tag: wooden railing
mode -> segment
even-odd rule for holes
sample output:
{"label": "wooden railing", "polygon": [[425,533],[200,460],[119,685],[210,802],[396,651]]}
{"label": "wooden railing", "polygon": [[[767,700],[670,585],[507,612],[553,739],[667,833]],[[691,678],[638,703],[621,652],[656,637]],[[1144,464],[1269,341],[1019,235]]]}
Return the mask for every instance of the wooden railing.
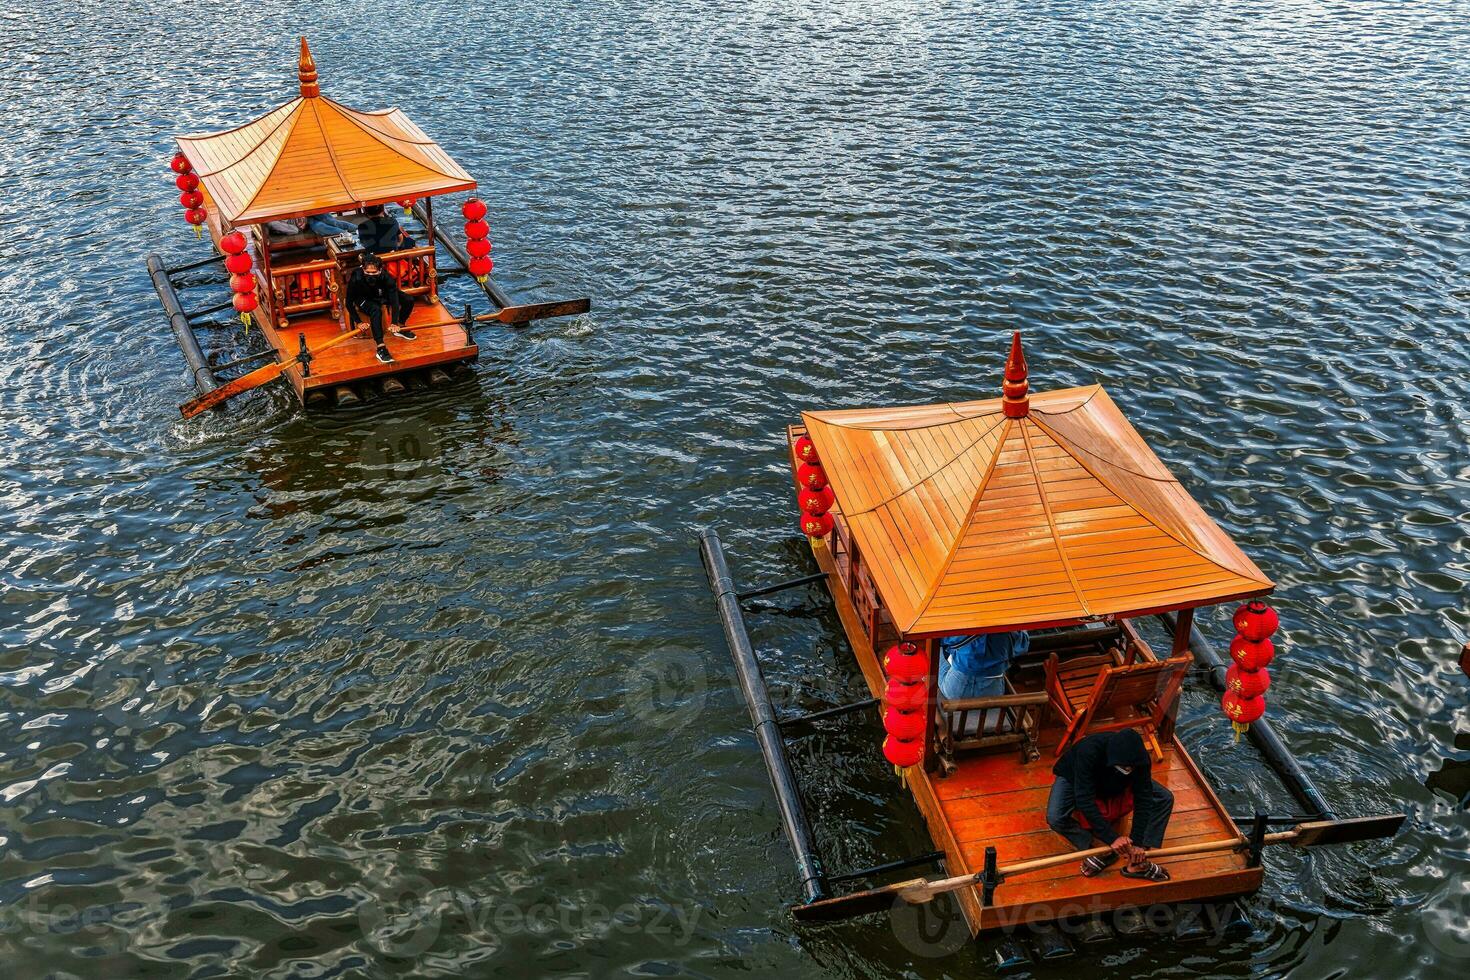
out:
{"label": "wooden railing", "polygon": [[380,254],[386,271],[397,280],[400,289],[412,296],[437,296],[435,250],[433,246],[426,245]]}
{"label": "wooden railing", "polygon": [[283,316],[318,310],[329,309],[335,317],[339,313],[340,293],[338,265],[333,259],[320,259],[287,265],[273,266],[271,270],[272,292],[275,298],[275,310]]}
{"label": "wooden railing", "polygon": [[961,751],[982,750],[1005,745],[1017,745],[1024,763],[1034,761],[1040,757],[1039,737],[1051,701],[1045,692],[1017,694],[1007,680],[1006,694],[970,699],[939,699],[938,754],[943,773],[947,776],[956,769],[955,755]]}

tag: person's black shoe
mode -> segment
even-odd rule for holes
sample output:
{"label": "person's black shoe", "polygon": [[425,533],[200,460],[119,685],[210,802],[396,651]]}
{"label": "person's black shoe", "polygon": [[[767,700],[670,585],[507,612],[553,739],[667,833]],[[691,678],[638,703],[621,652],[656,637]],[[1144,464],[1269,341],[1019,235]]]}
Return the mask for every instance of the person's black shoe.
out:
{"label": "person's black shoe", "polygon": [[379,344],[376,349],[376,358],[382,363],[392,363],[394,360],[386,346]]}
{"label": "person's black shoe", "polygon": [[401,327],[390,330],[394,336],[404,340],[412,341],[416,339],[416,334],[406,327]]}

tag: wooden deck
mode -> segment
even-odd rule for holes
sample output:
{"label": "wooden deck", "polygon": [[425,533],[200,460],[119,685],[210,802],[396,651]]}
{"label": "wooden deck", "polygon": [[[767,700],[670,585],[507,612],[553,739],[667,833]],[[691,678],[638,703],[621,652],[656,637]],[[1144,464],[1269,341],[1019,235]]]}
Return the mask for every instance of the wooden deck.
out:
{"label": "wooden deck", "polygon": [[[419,301],[410,314],[409,326],[416,334],[416,340],[406,342],[387,334],[386,343],[395,360],[390,364],[379,363],[375,355],[375,348],[369,331],[325,351],[312,361],[310,377],[304,377],[299,367],[292,367],[285,373],[302,400],[311,389],[334,386],[371,377],[386,377],[394,374],[478,357],[478,349],[458,322],[440,326],[419,326],[440,323],[454,316],[439,302]],[[262,317],[262,332],[286,360],[299,352],[299,335],[304,334],[309,348],[317,347],[341,333],[339,323],[324,312],[319,314],[291,317],[284,330],[277,330]]]}
{"label": "wooden deck", "polygon": [[[906,781],[925,820],[936,848],[946,854],[947,874],[958,875],[982,869],[986,846],[996,846],[1000,863],[1067,853],[1071,846],[1046,825],[1045,814],[1060,728],[1053,716],[1042,736],[1042,756],[1035,762],[1023,763],[1014,747],[957,756],[958,768],[948,779],[914,766]],[[958,892],[959,902],[973,933],[1024,922],[1039,922],[1097,913],[1121,907],[1222,898],[1252,892],[1262,884],[1263,868],[1248,868],[1244,854],[1231,853],[1160,860],[1173,876],[1170,882],[1150,883],[1122,878],[1117,866],[1095,878],[1083,878],[1074,864],[1021,876],[1000,886],[992,906],[982,909],[975,888]],[[1154,777],[1174,793],[1175,807],[1165,840],[1165,846],[1238,836],[1226,811],[1181,743],[1171,738],[1162,765],[1155,764]],[[818,565],[829,574],[834,600],[860,667],[874,695],[881,696],[885,682],[879,661],[833,556],[825,541],[812,541]],[[1089,685],[1089,677],[1078,674],[1071,683]]]}

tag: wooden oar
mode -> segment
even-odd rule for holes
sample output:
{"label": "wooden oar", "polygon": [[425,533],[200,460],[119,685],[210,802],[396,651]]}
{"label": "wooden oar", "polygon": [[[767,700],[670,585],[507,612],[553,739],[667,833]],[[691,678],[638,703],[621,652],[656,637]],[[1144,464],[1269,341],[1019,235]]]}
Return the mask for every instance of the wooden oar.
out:
{"label": "wooden oar", "polygon": [[[472,317],[473,322],[498,322],[506,324],[519,324],[542,319],[583,314],[590,310],[590,298],[504,307],[493,313],[483,314]],[[450,326],[463,323],[463,317],[433,322],[412,324],[408,327],[413,330]]]}
{"label": "wooden oar", "polygon": [[590,310],[590,298],[582,298],[573,300],[504,307],[497,312],[476,317],[476,321],[495,321],[507,324],[518,324],[543,319],[583,314]]}
{"label": "wooden oar", "polygon": [[[793,916],[800,921],[829,921],[889,909],[897,898],[915,904],[930,902],[939,895],[982,884],[983,871],[944,879],[932,880],[919,878],[793,907]],[[1290,830],[1264,835],[1266,845],[1288,843],[1303,846],[1351,842],[1393,835],[1406,818],[1403,814],[1303,823]],[[1112,853],[1110,847],[1099,847],[1006,865],[998,869],[1000,881],[1022,874]],[[1148,860],[1244,849],[1250,845],[1244,837],[1238,836],[1213,841],[1148,850]]]}
{"label": "wooden oar", "polygon": [[359,335],[368,328],[363,326],[339,335],[311,350],[295,356],[285,361],[267,365],[245,374],[205,394],[199,396],[179,406],[182,416],[187,420],[244,392],[252,390],[277,378],[290,367],[301,362],[304,356],[313,357],[322,352]]}

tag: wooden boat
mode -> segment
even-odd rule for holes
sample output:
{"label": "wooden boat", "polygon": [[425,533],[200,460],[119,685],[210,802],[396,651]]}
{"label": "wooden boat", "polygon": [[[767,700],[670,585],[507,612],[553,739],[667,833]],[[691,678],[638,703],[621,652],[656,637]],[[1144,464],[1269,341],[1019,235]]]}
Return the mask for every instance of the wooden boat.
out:
{"label": "wooden boat", "polygon": [[[1018,333],[1008,359],[1001,398],[960,403],[806,413],[786,431],[789,460],[818,572],[748,593],[735,589],[716,535],[702,534],[703,555],[807,897],[793,912],[802,920],[839,918],[954,894],[971,934],[1028,923],[1089,920],[1117,910],[1222,900],[1256,891],[1266,874],[1261,851],[1272,843],[1334,843],[1394,833],[1402,815],[1340,821],[1263,717],[1247,728],[1250,738],[1306,812],[1292,817],[1232,816],[1173,726],[1180,690],[1191,670],[1227,687],[1227,670],[1192,623],[1200,607],[1262,599],[1274,584],[1199,507],[1099,385],[1032,394]],[[933,853],[858,872],[830,875],[823,869],[784,743],[793,732],[849,710],[883,711],[899,678],[885,672],[885,658],[915,648],[924,671],[920,732],[911,759],[892,756],[935,848]],[[1150,855],[1172,875],[1166,882],[1130,880],[1113,871],[1084,878],[1079,853],[1047,825],[1046,808],[1056,756],[1087,734],[1127,727],[1139,730],[1149,748],[1154,776],[1176,800],[1164,844]],[[814,582],[826,582],[872,698],[797,719],[779,718],[769,700],[740,609],[744,598]],[[941,638],[1023,630],[1031,635],[1030,651],[1007,670],[1004,694],[955,702],[938,695]],[[839,895],[833,886],[929,863],[940,865],[947,877],[912,879]],[[1155,650],[1144,634],[1164,623],[1169,646]]]}
{"label": "wooden boat", "polygon": [[[268,347],[249,358],[273,361],[260,375],[286,377],[300,400],[309,406],[359,401],[364,394],[401,391],[405,374],[447,379],[448,371],[474,360],[478,354],[472,313],[447,310],[438,290],[444,277],[474,271],[489,299],[507,313],[478,318],[514,322],[586,311],[587,300],[519,308],[489,279],[488,239],[472,258],[466,247],[435,225],[434,198],[473,191],[477,182],[399,109],[365,113],[324,96],[306,39],[300,39],[297,96],[251,122],[224,131],[177,137],[176,172],[187,219],[205,228],[216,250],[239,252],[242,239],[252,260],[248,273],[232,275],[232,287],[249,292],[249,300],[234,299],[234,306],[258,322]],[[393,362],[380,364],[366,329],[350,337],[345,295],[348,278],[364,256],[354,237],[324,238],[309,231],[282,235],[267,224],[335,213],[350,221],[367,207],[402,205],[405,222],[417,238],[415,245],[380,254],[388,271],[415,302],[408,324],[415,339],[386,338]],[[231,307],[227,301],[190,315],[183,310],[175,275],[217,261],[206,259],[169,268],[154,254],[147,264],[202,397],[220,385],[220,369],[206,359],[192,325],[201,317]],[[441,247],[458,263],[458,268],[440,269]]]}

